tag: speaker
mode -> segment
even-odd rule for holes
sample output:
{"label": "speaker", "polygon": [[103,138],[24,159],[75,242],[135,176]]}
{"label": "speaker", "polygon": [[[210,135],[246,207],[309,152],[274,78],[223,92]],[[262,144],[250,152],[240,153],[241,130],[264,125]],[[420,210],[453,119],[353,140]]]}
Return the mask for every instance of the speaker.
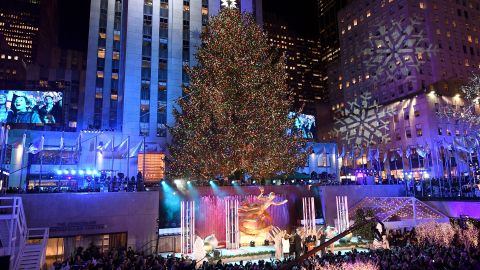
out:
{"label": "speaker", "polygon": [[218,250],[214,250],[213,254],[214,256],[214,258],[219,258],[220,256],[220,251]]}

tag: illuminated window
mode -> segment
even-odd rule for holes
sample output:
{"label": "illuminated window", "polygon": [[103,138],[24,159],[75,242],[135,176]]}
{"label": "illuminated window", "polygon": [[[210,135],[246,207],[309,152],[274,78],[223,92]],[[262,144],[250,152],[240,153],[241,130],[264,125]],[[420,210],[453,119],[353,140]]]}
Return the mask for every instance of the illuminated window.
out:
{"label": "illuminated window", "polygon": [[420,4],[420,8],[423,9],[427,8],[426,7],[425,3],[423,2],[418,3]]}
{"label": "illuminated window", "polygon": [[104,78],[104,72],[102,71],[97,71],[97,77],[100,78]]}
{"label": "illuminated window", "polygon": [[353,24],[355,26],[357,26],[357,19],[354,19]]}
{"label": "illuminated window", "polygon": [[105,49],[102,49],[102,48],[98,50],[98,58],[104,59],[105,57]]}
{"label": "illuminated window", "polygon": [[371,12],[369,11],[367,11],[367,15],[366,16],[367,18],[371,16]]}
{"label": "illuminated window", "polygon": [[469,34],[467,38],[470,43],[474,42],[472,40],[472,36],[470,35]]}
{"label": "illuminated window", "polygon": [[423,135],[422,127],[421,124],[417,124],[416,127],[416,136],[418,137],[422,137]]}

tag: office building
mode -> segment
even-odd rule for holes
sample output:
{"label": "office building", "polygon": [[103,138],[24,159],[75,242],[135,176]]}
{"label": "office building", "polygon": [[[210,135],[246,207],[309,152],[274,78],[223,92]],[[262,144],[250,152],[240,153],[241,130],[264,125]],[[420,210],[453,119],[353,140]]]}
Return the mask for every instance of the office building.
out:
{"label": "office building", "polygon": [[320,44],[318,40],[311,38],[307,38],[299,36],[289,31],[287,24],[279,21],[270,17],[266,17],[263,25],[268,39],[271,44],[277,48],[280,53],[284,53],[286,60],[287,83],[289,88],[295,93],[295,106],[298,108],[304,108],[303,113],[315,115],[315,108],[317,103],[327,102],[328,95],[322,85],[320,71],[321,67],[320,58]]}
{"label": "office building", "polygon": [[[414,148],[427,144],[431,147],[442,147],[442,142],[451,143],[454,138],[466,134],[470,130],[453,119],[447,120],[436,115],[443,106],[453,106],[461,109],[465,104],[461,97],[459,86],[465,83],[472,73],[478,73],[480,66],[480,47],[478,38],[480,34],[480,22],[474,18],[480,15],[480,3],[476,1],[428,1],[394,0],[382,1],[353,2],[339,12],[338,17],[340,44],[340,55],[338,69],[337,85],[332,85],[332,92],[341,93],[345,100],[333,105],[333,109],[340,108],[365,92],[370,92],[378,102],[391,110],[392,114],[389,124],[389,141],[385,144],[385,149],[397,149],[401,146]],[[436,170],[439,175],[443,169],[440,165]]]}

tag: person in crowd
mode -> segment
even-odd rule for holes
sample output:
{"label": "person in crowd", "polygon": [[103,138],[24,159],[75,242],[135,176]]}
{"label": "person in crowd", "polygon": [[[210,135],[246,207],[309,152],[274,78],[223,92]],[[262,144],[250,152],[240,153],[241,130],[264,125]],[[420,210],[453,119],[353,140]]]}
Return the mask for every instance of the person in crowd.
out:
{"label": "person in crowd", "polygon": [[41,117],[42,122],[46,124],[54,124],[60,120],[61,116],[61,107],[59,106],[59,102],[55,103],[54,100],[53,96],[47,94],[44,98],[44,105],[39,109],[39,113]]}
{"label": "person in crowd", "polygon": [[0,123],[5,123],[11,114],[13,114],[13,113],[7,106],[7,96],[4,94],[0,94]]}
{"label": "person in crowd", "polygon": [[14,105],[13,115],[12,113],[7,119],[7,123],[17,123],[38,124],[42,123],[41,119],[37,112],[32,109],[32,101],[28,100],[26,96],[16,96],[12,102]]}

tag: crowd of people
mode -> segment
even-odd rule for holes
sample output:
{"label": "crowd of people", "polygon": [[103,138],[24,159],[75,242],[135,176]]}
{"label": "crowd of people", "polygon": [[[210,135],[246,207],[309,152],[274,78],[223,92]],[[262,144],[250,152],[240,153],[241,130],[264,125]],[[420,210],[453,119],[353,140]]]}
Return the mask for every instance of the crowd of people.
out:
{"label": "crowd of people", "polygon": [[414,230],[391,231],[388,235],[391,249],[375,249],[364,251],[353,249],[345,253],[328,251],[322,254],[318,254],[300,262],[294,260],[294,256],[286,257],[282,260],[263,260],[251,262],[224,263],[220,260],[216,261],[199,263],[187,257],[180,258],[171,256],[164,257],[137,253],[131,248],[126,249],[116,249],[103,253],[97,248],[91,245],[88,249],[78,248],[74,255],[62,262],[57,262],[52,265],[51,270],[88,270],[92,269],[117,270],[190,270],[198,269],[205,270],[265,270],[282,269],[285,265],[290,269],[301,270],[344,269],[346,265],[353,265],[360,262],[371,265],[380,270],[435,269],[480,269],[480,249],[476,247],[467,247],[455,239],[449,246],[441,246],[431,243],[418,241]]}

